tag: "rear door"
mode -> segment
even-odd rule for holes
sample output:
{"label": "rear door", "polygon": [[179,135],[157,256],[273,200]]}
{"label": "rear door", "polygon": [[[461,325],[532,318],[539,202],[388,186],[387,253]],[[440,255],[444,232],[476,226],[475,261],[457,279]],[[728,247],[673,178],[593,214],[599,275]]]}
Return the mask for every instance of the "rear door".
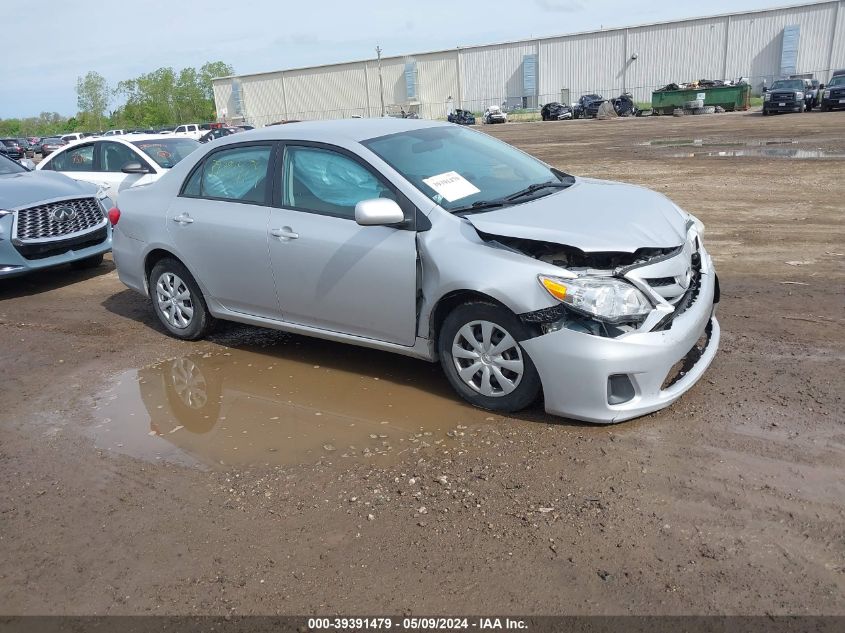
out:
{"label": "rear door", "polygon": [[277,199],[270,217],[269,253],[281,309],[285,320],[304,325],[409,346],[414,345],[416,332],[416,234],[412,227],[359,226],[354,219],[355,204],[363,200],[382,197],[396,199],[409,218],[415,217],[412,204],[375,170],[354,154],[336,147],[310,143],[288,143],[279,156],[276,183]]}
{"label": "rear door", "polygon": [[273,143],[228,145],[208,154],[187,179],[179,196],[172,202],[168,211],[167,226],[177,254],[210,296],[229,310],[255,316],[278,319],[280,314],[268,252],[268,226],[270,211]]}
{"label": "rear door", "polygon": [[76,145],[71,148],[55,152],[47,158],[46,162],[42,169],[46,169],[61,172],[73,179],[104,186],[104,182],[96,170],[95,142]]}

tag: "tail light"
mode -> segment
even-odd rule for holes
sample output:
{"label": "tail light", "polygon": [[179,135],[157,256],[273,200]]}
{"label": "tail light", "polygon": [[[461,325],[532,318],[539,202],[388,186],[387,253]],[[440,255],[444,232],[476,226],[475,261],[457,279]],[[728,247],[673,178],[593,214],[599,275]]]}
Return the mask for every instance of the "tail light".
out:
{"label": "tail light", "polygon": [[120,218],[121,213],[118,207],[112,207],[108,212],[108,217],[109,221],[112,226],[116,226]]}

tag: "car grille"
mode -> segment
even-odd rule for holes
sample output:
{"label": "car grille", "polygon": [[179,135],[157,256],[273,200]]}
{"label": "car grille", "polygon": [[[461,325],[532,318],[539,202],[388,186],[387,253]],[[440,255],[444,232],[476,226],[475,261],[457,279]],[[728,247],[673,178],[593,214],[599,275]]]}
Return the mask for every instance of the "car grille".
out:
{"label": "car grille", "polygon": [[15,236],[18,240],[27,241],[52,239],[79,233],[102,225],[105,217],[97,199],[92,197],[61,201],[49,203],[23,209],[17,211],[16,230]]}
{"label": "car grille", "polygon": [[795,101],[795,92],[789,92],[779,93],[775,92],[777,93],[772,93],[771,99],[780,102]]}
{"label": "car grille", "polygon": [[845,98],[845,89],[842,89],[838,90],[831,90],[830,95],[831,98]]}

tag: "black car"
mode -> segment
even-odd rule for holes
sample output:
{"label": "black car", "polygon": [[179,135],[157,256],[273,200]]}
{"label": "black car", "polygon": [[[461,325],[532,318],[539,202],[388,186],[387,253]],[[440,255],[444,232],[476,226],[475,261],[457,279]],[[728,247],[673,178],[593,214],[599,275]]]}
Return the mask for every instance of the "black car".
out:
{"label": "black car", "polygon": [[239,132],[240,130],[234,128],[223,127],[219,128],[211,129],[198,139],[201,144]]}
{"label": "black car", "polygon": [[38,149],[43,158],[67,144],[67,142],[58,137],[48,137],[43,139]]}
{"label": "black car", "polygon": [[630,93],[623,93],[618,97],[610,100],[617,115],[621,117],[636,116],[637,114],[637,109],[632,96]]}
{"label": "black car", "polygon": [[804,112],[807,108],[805,92],[805,83],[803,79],[786,79],[773,82],[771,88],[765,89],[762,113],[765,116],[773,113]]}
{"label": "black car", "polygon": [[595,118],[601,105],[605,100],[601,95],[593,94],[588,94],[580,97],[573,111],[573,117],[577,119],[580,118]]}
{"label": "black car", "polygon": [[448,114],[447,119],[449,122],[461,125],[475,125],[476,121],[475,116],[469,111],[461,109],[457,109],[452,113]]}
{"label": "black car", "polygon": [[821,98],[820,102],[822,111],[827,112],[832,110],[845,108],[845,74],[835,75],[826,86],[820,89]]}
{"label": "black car", "polygon": [[552,102],[544,105],[541,110],[541,116],[543,121],[550,121],[570,119],[573,118],[572,108],[570,106],[562,104],[558,102]]}
{"label": "black car", "polygon": [[3,146],[3,153],[7,155],[10,158],[17,160],[21,159],[25,157],[25,148],[19,143],[18,139],[12,138],[1,138],[0,142]]}

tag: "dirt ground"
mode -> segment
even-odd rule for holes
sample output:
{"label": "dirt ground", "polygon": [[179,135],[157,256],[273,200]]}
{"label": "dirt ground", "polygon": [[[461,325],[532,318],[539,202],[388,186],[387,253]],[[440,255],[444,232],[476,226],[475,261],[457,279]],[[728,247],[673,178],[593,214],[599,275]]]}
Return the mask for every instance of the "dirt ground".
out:
{"label": "dirt ground", "polygon": [[546,416],[539,407],[508,419],[462,405],[434,365],[402,357],[233,325],[201,343],[178,342],[164,335],[145,300],[121,286],[110,261],[92,273],[63,269],[0,283],[0,561],[0,614],[845,614],[845,243],[845,112],[765,117],[750,113],[698,117],[512,124],[486,130],[571,173],[634,182],[659,190],[702,219],[721,280],[722,347],[705,378],[672,408],[616,426],[592,426]]}

